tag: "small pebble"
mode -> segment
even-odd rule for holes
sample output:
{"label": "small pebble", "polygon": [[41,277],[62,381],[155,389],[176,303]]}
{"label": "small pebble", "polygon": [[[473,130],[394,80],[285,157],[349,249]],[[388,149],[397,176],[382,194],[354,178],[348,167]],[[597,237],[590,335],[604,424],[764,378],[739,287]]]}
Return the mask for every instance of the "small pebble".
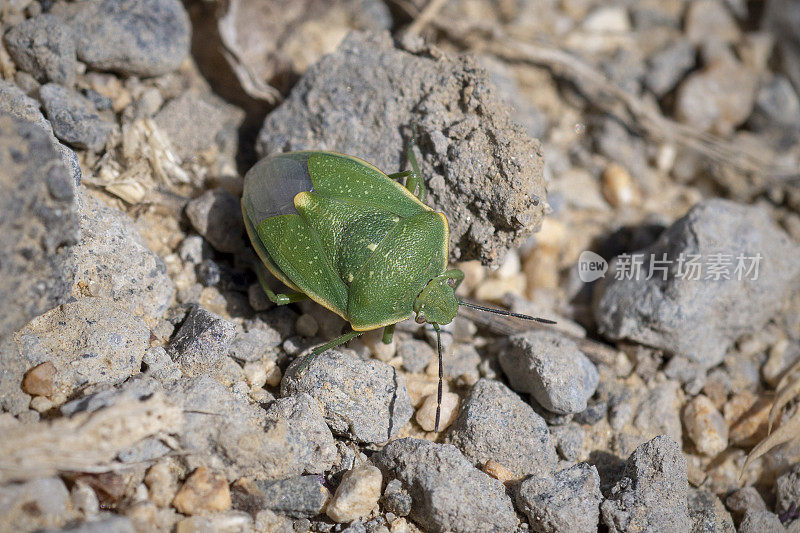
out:
{"label": "small pebble", "polygon": [[56,369],[54,365],[51,361],[47,361],[32,368],[26,373],[22,383],[22,387],[23,391],[31,395],[40,396],[50,396],[53,392]]}
{"label": "small pebble", "polygon": [[164,507],[168,506],[175,496],[177,489],[177,481],[175,473],[170,467],[168,462],[162,461],[150,467],[147,471],[145,475],[144,481],[149,490],[149,499],[155,504],[160,507]]}
{"label": "small pebble", "polygon": [[316,320],[312,315],[304,313],[298,317],[295,327],[298,334],[305,337],[310,338],[315,337],[319,330],[319,326]]}
{"label": "small pebble", "polygon": [[383,329],[373,330],[362,335],[361,340],[368,349],[373,357],[381,361],[386,362],[390,361],[395,355],[398,349],[397,335],[393,335],[391,342],[387,344],[383,343]]}
{"label": "small pebble", "polygon": [[381,495],[382,481],[382,475],[380,470],[371,464],[362,464],[349,471],[343,476],[342,480],[326,510],[326,514],[334,521],[340,523],[350,522],[358,518],[367,516],[376,505]]}
{"label": "small pebble", "polygon": [[[431,394],[426,397],[416,413],[415,418],[418,424],[426,431],[433,431],[435,427],[435,421],[437,405],[437,394]],[[440,416],[439,431],[442,431],[451,425],[458,414],[459,396],[451,392],[444,392],[442,398]]]}
{"label": "small pebble", "polygon": [[490,459],[485,463],[481,469],[482,471],[491,477],[505,483],[513,480],[518,479],[513,472],[500,463],[492,459]]}
{"label": "small pebble", "polygon": [[273,361],[271,365],[268,362],[266,369],[266,379],[265,384],[271,387],[277,387],[280,383],[283,375],[281,370]]}
{"label": "small pebble", "polygon": [[604,170],[602,176],[602,193],[611,206],[617,207],[631,205],[635,204],[639,202],[639,192],[632,178],[627,170],[619,164],[611,163]]}
{"label": "small pebble", "polygon": [[403,368],[409,372],[415,373],[424,371],[428,364],[436,355],[434,348],[428,343],[424,341],[416,339],[406,339],[398,345],[397,355],[401,357]]}
{"label": "small pebble", "polygon": [[195,470],[185,482],[173,499],[172,504],[175,509],[184,514],[191,515],[200,514],[206,512],[223,511],[231,508],[231,496],[226,477],[211,472],[207,467],[201,466]]}
{"label": "small pebble", "polygon": [[731,398],[723,407],[723,413],[729,428],[731,445],[742,447],[754,446],[768,435],[768,416],[772,403],[772,399],[766,396],[757,396],[748,390],[744,390]]}
{"label": "small pebble", "polygon": [[52,409],[53,405],[51,400],[44,396],[36,396],[31,400],[30,404],[30,408],[34,410],[39,413],[44,413]]}
{"label": "small pebble", "polygon": [[728,428],[722,415],[715,407],[713,403],[705,395],[699,395],[689,402],[684,411],[683,421],[689,436],[695,444],[699,452],[705,455],[714,456],[726,449],[728,445]]}
{"label": "small pebble", "polygon": [[82,512],[88,518],[97,515],[99,511],[99,501],[97,495],[90,485],[82,480],[78,480],[71,489],[71,499],[74,506]]}
{"label": "small pebble", "polygon": [[[252,361],[254,362],[249,362],[244,365],[244,373],[249,385],[253,388],[261,388],[266,384],[267,378],[267,370],[263,362],[259,361]],[[275,364],[271,360],[270,363]]]}
{"label": "small pebble", "polygon": [[726,506],[736,521],[741,521],[747,511],[757,511],[766,510],[766,505],[763,499],[755,487],[751,486],[746,486],[731,493],[725,500]]}

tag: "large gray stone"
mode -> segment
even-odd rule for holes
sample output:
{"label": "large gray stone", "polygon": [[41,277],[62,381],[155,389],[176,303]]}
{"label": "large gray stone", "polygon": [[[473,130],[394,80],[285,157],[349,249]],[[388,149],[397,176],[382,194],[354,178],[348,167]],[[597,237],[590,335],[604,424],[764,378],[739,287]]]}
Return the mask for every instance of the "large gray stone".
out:
{"label": "large gray stone", "polygon": [[0,182],[6,192],[0,199],[0,249],[4,250],[0,264],[0,300],[3,310],[0,320],[0,336],[14,331],[36,316],[65,301],[69,294],[72,281],[73,260],[69,249],[78,241],[79,229],[74,184],[58,153],[53,147],[45,131],[33,123],[0,114]]}
{"label": "large gray stone", "polygon": [[406,438],[391,442],[373,457],[373,461],[382,471],[386,480],[399,479],[412,498],[410,517],[429,531],[436,532],[450,531],[459,533],[478,532],[513,531],[518,521],[510,500],[501,483],[473,467],[467,459],[452,445],[434,443],[429,441]]}
{"label": "large gray stone", "polygon": [[575,342],[554,331],[546,330],[534,330],[510,337],[508,349],[500,352],[499,361],[513,389],[531,394],[542,407],[557,414],[566,414],[582,412],[586,409],[588,400],[594,393],[600,380],[596,367],[579,349]]}
{"label": "large gray stone", "polygon": [[615,484],[609,496],[601,505],[603,521],[609,528],[610,533],[659,532],[688,532],[691,528],[687,501],[688,496],[687,463],[678,444],[666,435],[662,435],[638,447],[627,461],[622,479]]}
{"label": "large gray stone", "polygon": [[47,13],[26,20],[11,28],[4,36],[6,47],[19,68],[29,73],[40,82],[44,83],[50,81],[66,86],[72,86],[75,82],[77,65],[75,44],[71,29],[58,18]]}
{"label": "large gray stone", "polygon": [[325,418],[333,433],[364,443],[382,443],[397,435],[405,424],[409,421],[413,413],[404,379],[388,364],[375,360],[364,361],[335,350],[329,350],[314,359],[299,377],[297,370],[304,358],[298,358],[287,370],[281,383],[281,396],[287,396],[305,392],[311,395],[321,407]]}
{"label": "large gray stone", "polygon": [[93,151],[99,151],[104,148],[108,139],[116,127],[115,123],[100,116],[91,101],[75,91],[54,83],[48,83],[40,88],[40,96],[46,114],[52,125],[56,137],[72,146]]}
{"label": "large gray stone", "polygon": [[428,201],[447,215],[450,223],[450,251],[452,259],[480,259],[486,263],[498,262],[508,247],[520,244],[541,223],[545,202],[540,145],[510,120],[510,111],[495,93],[487,74],[472,59],[451,59],[438,50],[425,46],[421,39],[409,39],[405,46],[396,47],[388,33],[352,33],[336,51],[309,68],[285,102],[267,117],[257,142],[261,155],[289,150],[324,149],[355,155],[390,173],[408,168],[405,152],[413,123],[417,126],[418,159],[428,190]]}
{"label": "large gray stone", "polygon": [[491,459],[508,468],[519,477],[531,474],[542,476],[550,473],[558,461],[546,422],[516,394],[497,380],[481,379],[472,387],[448,433],[447,440],[458,448],[474,463],[481,466]]}
{"label": "large gray stone", "polygon": [[[757,330],[780,311],[785,302],[800,286],[800,247],[782,230],[774,224],[765,209],[741,205],[725,200],[714,199],[701,202],[664,232],[652,246],[641,251],[645,260],[642,269],[643,274],[632,279],[616,279],[613,274],[620,263],[620,257],[612,262],[595,306],[595,315],[601,333],[614,340],[629,340],[662,349],[673,354],[682,355],[709,367],[720,362],[728,349],[740,336]],[[700,279],[691,279],[689,267],[683,262],[685,276],[679,276],[679,258],[689,259],[698,255],[701,267]],[[658,270],[651,280],[646,279],[652,256],[659,260],[665,255],[668,262],[666,281]],[[745,268],[754,262],[746,259],[761,256],[756,279],[743,268],[741,281],[735,271],[740,255]],[[729,279],[713,279],[716,275],[707,265],[722,264],[714,259],[729,259]]]}

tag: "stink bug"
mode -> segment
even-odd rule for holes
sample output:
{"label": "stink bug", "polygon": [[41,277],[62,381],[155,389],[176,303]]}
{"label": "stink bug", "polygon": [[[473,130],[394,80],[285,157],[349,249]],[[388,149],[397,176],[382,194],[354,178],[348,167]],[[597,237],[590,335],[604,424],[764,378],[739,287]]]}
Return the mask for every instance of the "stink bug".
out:
{"label": "stink bug", "polygon": [[[474,305],[457,299],[455,290],[464,278],[463,271],[448,268],[448,222],[444,214],[436,212],[424,203],[426,193],[413,151],[409,145],[408,160],[413,169],[388,175],[365,161],[351,156],[325,151],[301,151],[271,155],[258,162],[245,176],[242,207],[246,229],[255,250],[266,268],[292,291],[277,295],[264,283],[263,269],[255,268],[267,295],[275,304],[283,305],[309,298],[338,314],[350,323],[352,330],[313,350],[302,364],[301,371],[318,355],[367,331],[384,327],[383,342],[391,342],[395,324],[415,314],[417,323],[429,323],[437,333],[439,366],[438,400],[435,427],[438,432],[442,391],[442,356],[439,326],[451,322],[462,305],[500,314],[548,323],[552,321]],[[405,187],[398,182],[405,177]]]}

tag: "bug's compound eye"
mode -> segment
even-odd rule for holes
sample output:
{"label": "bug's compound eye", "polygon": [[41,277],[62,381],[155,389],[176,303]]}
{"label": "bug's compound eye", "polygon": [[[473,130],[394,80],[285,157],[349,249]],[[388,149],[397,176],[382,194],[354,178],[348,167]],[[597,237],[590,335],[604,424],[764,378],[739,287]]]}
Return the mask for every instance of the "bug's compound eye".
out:
{"label": "bug's compound eye", "polygon": [[455,288],[455,280],[452,278],[448,278],[446,281],[446,282],[450,287]]}
{"label": "bug's compound eye", "polygon": [[419,312],[421,313],[418,313],[415,319],[415,321],[419,324],[424,324],[425,322],[425,317],[423,312]]}

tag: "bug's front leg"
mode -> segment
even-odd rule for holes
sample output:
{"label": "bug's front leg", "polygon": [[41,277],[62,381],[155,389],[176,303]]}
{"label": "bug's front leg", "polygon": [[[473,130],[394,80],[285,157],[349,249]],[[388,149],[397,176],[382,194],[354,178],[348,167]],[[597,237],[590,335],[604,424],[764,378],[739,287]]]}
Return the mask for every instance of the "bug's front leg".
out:
{"label": "bug's front leg", "polygon": [[391,324],[384,327],[382,339],[383,344],[391,344],[395,328],[395,324]]}
{"label": "bug's front leg", "polygon": [[267,274],[263,266],[259,265],[256,265],[255,270],[260,286],[270,300],[277,305],[285,305],[296,302],[302,301],[309,298],[307,294],[297,291],[292,291],[285,293],[274,293],[269,286],[267,279]]}

